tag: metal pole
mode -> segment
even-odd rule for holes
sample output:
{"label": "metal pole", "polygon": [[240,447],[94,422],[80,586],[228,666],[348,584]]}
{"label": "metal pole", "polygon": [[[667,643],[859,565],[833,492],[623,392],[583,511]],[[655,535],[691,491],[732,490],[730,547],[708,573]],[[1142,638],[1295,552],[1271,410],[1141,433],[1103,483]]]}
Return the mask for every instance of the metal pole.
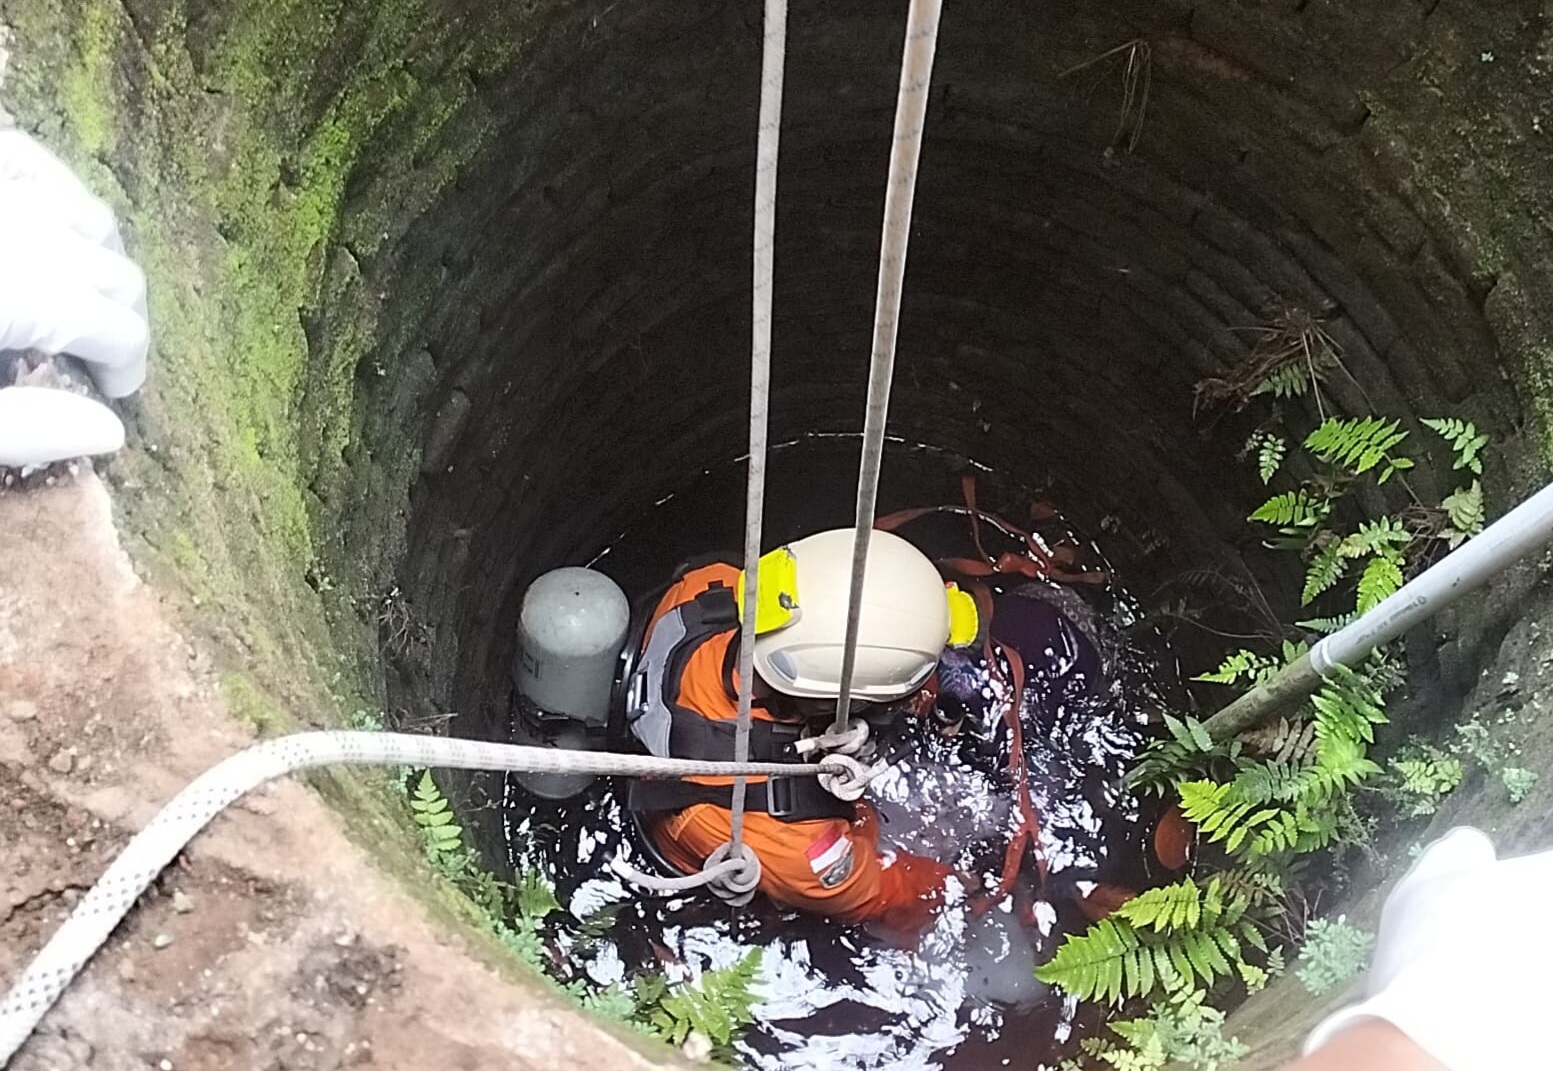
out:
{"label": "metal pole", "polygon": [[1209,718],[1204,724],[1215,741],[1228,739],[1288,709],[1318,690],[1335,665],[1352,667],[1372,650],[1398,637],[1479,588],[1513,562],[1553,541],[1553,487],[1551,483],[1499,519],[1484,531],[1424,571],[1359,619],[1319,641],[1305,656]]}

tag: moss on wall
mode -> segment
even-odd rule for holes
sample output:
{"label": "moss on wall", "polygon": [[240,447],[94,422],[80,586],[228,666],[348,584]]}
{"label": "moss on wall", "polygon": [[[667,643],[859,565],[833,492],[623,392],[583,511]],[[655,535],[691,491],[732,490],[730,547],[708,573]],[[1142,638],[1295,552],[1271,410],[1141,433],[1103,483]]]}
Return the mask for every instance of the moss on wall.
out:
{"label": "moss on wall", "polygon": [[[8,92],[19,120],[71,160],[122,215],[128,244],[147,271],[155,347],[150,385],[128,408],[136,445],[112,467],[129,534],[152,569],[162,569],[194,593],[231,656],[313,719],[320,696],[376,695],[374,596],[380,564],[346,557],[334,489],[345,477],[344,457],[362,422],[357,403],[357,369],[383,333],[383,302],[356,262],[403,232],[406,207],[425,206],[479,148],[490,124],[480,115],[439,153],[427,148],[469,103],[477,77],[491,77],[517,54],[516,15],[470,36],[460,17],[429,0],[394,0],[372,5],[260,0],[218,6],[85,0],[18,0],[6,7],[18,41]],[[373,156],[394,127],[415,130],[410,151],[427,153],[418,166]],[[409,436],[397,445],[409,466],[383,495],[403,497],[418,446]],[[347,191],[371,171],[375,195],[347,204]]]}

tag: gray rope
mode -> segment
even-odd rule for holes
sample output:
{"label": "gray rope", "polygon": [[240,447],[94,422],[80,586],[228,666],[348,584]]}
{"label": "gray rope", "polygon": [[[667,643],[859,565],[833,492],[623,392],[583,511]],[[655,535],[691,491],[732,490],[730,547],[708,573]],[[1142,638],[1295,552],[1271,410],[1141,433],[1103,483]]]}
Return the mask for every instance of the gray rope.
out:
{"label": "gray rope", "polygon": [[[787,0],[766,0],[758,133],[754,218],[750,413],[744,555],[744,595],[738,668],[740,678],[734,753],[735,763],[748,761],[753,699],[759,560],[761,556],[769,407],[775,214],[787,14]],[[730,853],[742,858],[758,872],[759,863],[751,853],[746,857],[743,836],[748,781],[743,776],[734,778],[731,803]]]}
{"label": "gray rope", "polygon": [[908,16],[886,197],[869,382],[857,496],[851,580],[842,669],[834,723],[836,733],[844,732],[848,726],[869,541],[875,518],[878,484],[894,366],[899,316],[916,181],[942,0],[912,0]]}
{"label": "gray rope", "polygon": [[[610,775],[660,778],[698,776],[833,776],[845,779],[860,777],[860,765],[843,755],[816,763],[729,763],[557,749],[404,734],[355,732],[311,732],[291,735],[257,744],[216,764],[178,793],[124,848],[0,1001],[0,1067],[6,1065],[63,991],[99,949],[153,880],[216,815],[249,791],[281,775],[323,765],[400,765],[545,773]],[[738,860],[715,875],[726,880],[737,876]]]}

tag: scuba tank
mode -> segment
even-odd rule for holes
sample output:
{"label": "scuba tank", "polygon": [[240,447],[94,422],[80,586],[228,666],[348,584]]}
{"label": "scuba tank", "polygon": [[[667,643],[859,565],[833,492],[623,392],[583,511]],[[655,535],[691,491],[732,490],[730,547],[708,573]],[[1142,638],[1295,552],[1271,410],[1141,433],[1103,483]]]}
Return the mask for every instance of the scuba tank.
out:
{"label": "scuba tank", "polygon": [[[511,725],[514,743],[580,750],[606,749],[616,675],[630,623],[630,606],[619,586],[602,572],[569,566],[547,572],[533,582],[524,595],[519,618],[519,649],[513,671],[515,687]],[[517,773],[516,777],[532,794],[549,799],[564,799],[579,794],[593,782],[593,775]]]}

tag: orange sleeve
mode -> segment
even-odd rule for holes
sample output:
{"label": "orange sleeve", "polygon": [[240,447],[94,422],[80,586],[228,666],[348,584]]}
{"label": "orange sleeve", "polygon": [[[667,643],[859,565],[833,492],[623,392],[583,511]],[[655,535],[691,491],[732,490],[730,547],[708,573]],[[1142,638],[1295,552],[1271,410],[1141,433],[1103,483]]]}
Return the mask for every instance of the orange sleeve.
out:
{"label": "orange sleeve", "polygon": [[[901,852],[887,856],[878,849],[877,823],[871,806],[859,805],[859,818],[853,822],[837,819],[784,823],[758,812],[745,815],[745,838],[763,863],[759,889],[776,901],[801,910],[830,916],[844,922],[874,922],[901,933],[916,933],[924,929],[943,898],[943,882],[952,869],[928,858]],[[706,856],[729,838],[730,812],[711,805],[698,805],[661,820],[655,829],[656,839],[672,863],[689,873],[699,869]]]}
{"label": "orange sleeve", "polygon": [[856,858],[853,875],[834,890],[838,895],[826,911],[844,922],[876,922],[888,929],[903,933],[918,933],[924,929],[943,900],[945,880],[951,872],[950,867],[929,858],[901,851],[886,854],[879,851],[877,815],[872,806],[861,802],[858,816],[848,831]]}

